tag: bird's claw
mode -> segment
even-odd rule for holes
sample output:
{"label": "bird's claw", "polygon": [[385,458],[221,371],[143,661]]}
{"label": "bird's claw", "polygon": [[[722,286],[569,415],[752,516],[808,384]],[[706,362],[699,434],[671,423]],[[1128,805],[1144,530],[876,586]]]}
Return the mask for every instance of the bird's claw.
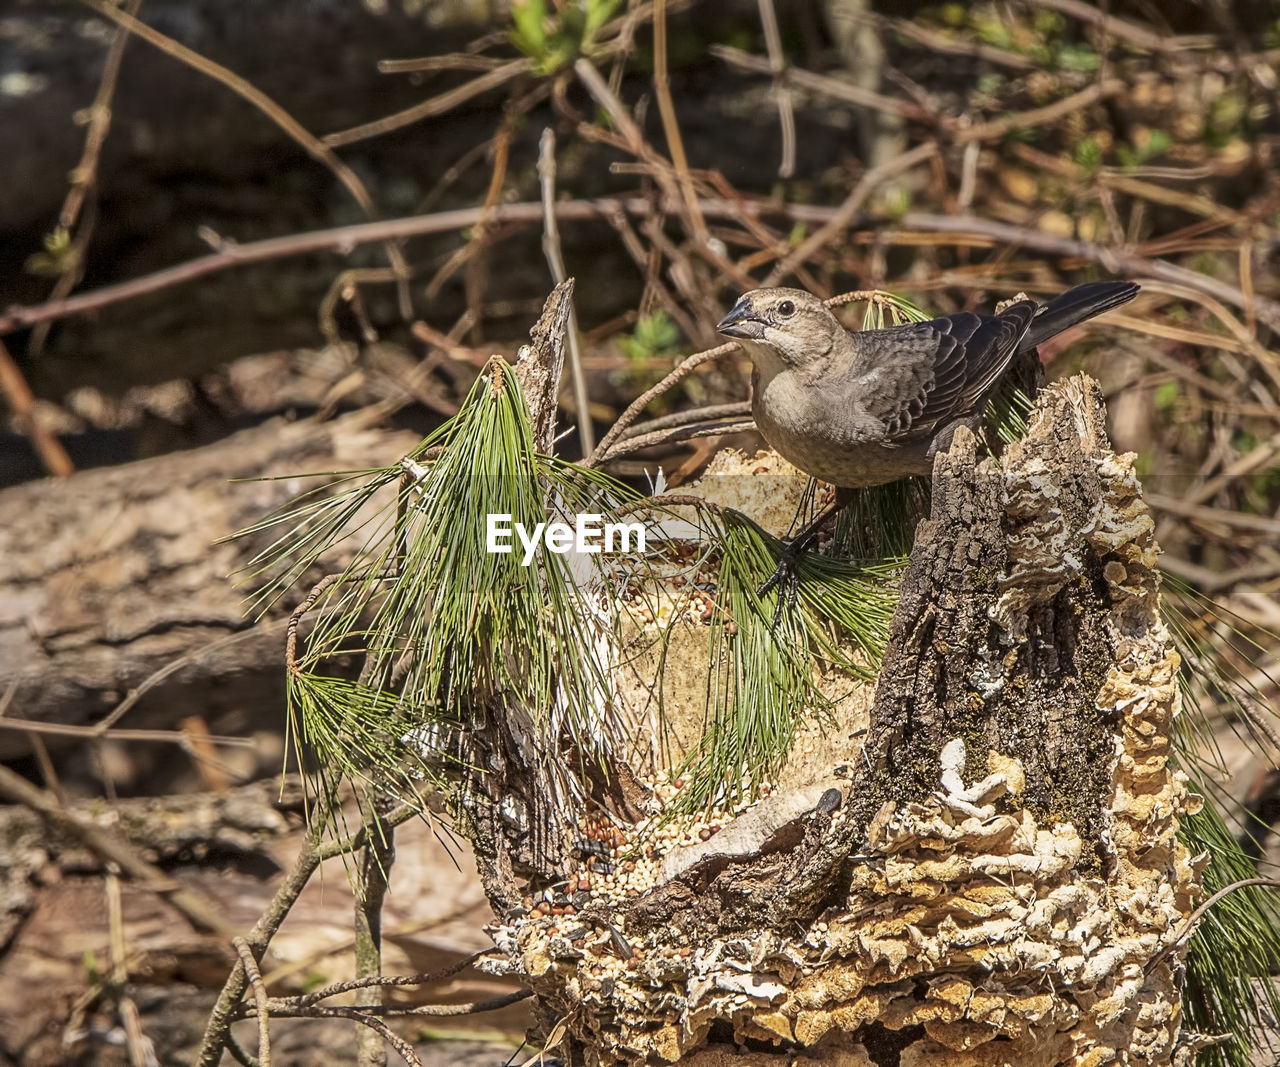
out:
{"label": "bird's claw", "polygon": [[773,574],[757,589],[757,596],[761,598],[778,588],[773,619],[774,628],[780,623],[784,605],[788,611],[795,611],[799,601],[799,557],[803,548],[797,543],[797,539],[785,544]]}

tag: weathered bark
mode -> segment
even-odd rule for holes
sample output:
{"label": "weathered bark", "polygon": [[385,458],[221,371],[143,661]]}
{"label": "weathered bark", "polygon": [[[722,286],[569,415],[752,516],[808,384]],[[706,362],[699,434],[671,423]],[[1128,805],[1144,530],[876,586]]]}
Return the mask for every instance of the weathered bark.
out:
{"label": "weathered bark", "polygon": [[[292,477],[230,485],[231,480],[370,467],[392,462],[415,444],[415,435],[378,430],[359,414],[325,423],[275,421],[204,448],[55,480],[23,484],[0,494],[0,691],[15,685],[10,717],[72,725],[90,725],[161,668],[187,661],[147,692],[121,725],[169,728],[190,715],[204,716],[216,733],[227,716],[226,728],[249,727],[283,708],[282,634],[250,626],[242,590],[228,577],[271,539],[218,543],[318,482]],[[12,758],[28,751],[23,733],[0,730],[0,758]]]}
{"label": "weathered bark", "polygon": [[654,838],[613,856],[620,868],[559,914],[550,906],[509,914],[493,933],[561,1033],[574,1063],[793,1062],[796,1055],[849,1064],[983,1064],[1190,1063],[1196,1042],[1180,1030],[1181,947],[1161,953],[1181,933],[1198,897],[1197,875],[1176,836],[1179,816],[1195,806],[1182,775],[1168,768],[1178,660],[1158,615],[1157,545],[1129,457],[1113,454],[1105,439],[1100,391],[1083,377],[1044,391],[1025,441],[1006,450],[1000,464],[978,459],[972,436],[963,431],[936,468],[933,514],[918,530],[873,708],[866,750],[844,752],[841,767],[813,766],[811,786],[768,797],[705,842],[654,856]]}

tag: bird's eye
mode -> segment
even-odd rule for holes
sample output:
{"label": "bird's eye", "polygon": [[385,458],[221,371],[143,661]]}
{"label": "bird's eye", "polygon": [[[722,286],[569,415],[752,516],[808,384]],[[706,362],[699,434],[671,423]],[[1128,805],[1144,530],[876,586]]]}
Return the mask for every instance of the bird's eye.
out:
{"label": "bird's eye", "polygon": [[777,307],[778,313],[783,317],[790,317],[794,315],[796,311],[796,306],[794,302],[790,300],[782,300]]}

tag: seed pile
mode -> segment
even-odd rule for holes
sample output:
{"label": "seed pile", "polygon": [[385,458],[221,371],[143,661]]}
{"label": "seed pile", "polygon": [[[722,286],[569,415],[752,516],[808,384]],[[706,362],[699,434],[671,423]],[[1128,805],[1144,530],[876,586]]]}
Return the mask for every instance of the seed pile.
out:
{"label": "seed pile", "polygon": [[[574,915],[590,904],[606,905],[636,898],[662,881],[663,859],[674,850],[710,840],[730,821],[755,806],[753,801],[730,808],[716,808],[692,815],[668,815],[664,813],[685,783],[683,779],[670,780],[662,776],[645,776],[639,780],[650,788],[656,812],[638,825],[623,829],[602,816],[589,816],[572,852],[582,865],[565,881],[525,897],[521,903],[531,919]],[[770,795],[770,786],[762,787],[760,799]]]}

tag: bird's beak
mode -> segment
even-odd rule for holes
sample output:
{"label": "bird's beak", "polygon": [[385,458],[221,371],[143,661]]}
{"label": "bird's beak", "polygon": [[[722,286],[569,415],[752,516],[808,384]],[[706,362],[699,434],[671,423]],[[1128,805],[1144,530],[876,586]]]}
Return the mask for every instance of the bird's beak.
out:
{"label": "bird's beak", "polygon": [[750,302],[744,298],[739,300],[733,308],[716,326],[716,331],[732,338],[762,340],[764,333],[765,323],[755,315]]}

